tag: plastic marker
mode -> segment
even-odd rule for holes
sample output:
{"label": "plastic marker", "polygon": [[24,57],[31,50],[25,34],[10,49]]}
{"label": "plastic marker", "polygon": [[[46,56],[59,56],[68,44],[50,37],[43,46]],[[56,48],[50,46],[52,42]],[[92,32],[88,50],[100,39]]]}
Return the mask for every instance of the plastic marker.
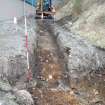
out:
{"label": "plastic marker", "polygon": [[17,24],[17,19],[18,18],[14,17],[14,24]]}

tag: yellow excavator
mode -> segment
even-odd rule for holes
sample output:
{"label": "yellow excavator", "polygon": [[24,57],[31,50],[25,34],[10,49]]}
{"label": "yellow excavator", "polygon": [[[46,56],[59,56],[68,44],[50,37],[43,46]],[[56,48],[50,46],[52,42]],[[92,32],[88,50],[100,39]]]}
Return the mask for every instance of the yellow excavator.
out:
{"label": "yellow excavator", "polygon": [[52,0],[37,0],[36,13],[36,19],[53,19],[55,14],[55,9],[53,5],[52,4]]}

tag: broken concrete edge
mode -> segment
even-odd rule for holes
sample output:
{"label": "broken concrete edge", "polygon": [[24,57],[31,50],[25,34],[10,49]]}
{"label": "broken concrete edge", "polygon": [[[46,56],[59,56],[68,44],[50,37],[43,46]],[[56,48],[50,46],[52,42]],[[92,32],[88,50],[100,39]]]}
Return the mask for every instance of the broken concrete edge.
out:
{"label": "broken concrete edge", "polygon": [[30,93],[25,89],[20,90],[15,87],[12,87],[9,83],[9,81],[5,80],[0,80],[0,103],[3,105],[7,104],[10,105],[33,105],[34,103],[34,102]]}

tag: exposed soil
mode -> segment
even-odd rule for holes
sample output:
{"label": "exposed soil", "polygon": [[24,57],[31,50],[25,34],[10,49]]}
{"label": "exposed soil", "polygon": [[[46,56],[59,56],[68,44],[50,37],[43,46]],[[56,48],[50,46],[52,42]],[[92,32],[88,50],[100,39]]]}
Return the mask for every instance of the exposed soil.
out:
{"label": "exposed soil", "polygon": [[76,97],[71,93],[73,92],[68,91],[58,90],[54,89],[56,90],[52,89],[44,88],[42,89],[36,88],[32,90],[33,97],[35,102],[35,105],[79,105],[77,99],[76,101]]}

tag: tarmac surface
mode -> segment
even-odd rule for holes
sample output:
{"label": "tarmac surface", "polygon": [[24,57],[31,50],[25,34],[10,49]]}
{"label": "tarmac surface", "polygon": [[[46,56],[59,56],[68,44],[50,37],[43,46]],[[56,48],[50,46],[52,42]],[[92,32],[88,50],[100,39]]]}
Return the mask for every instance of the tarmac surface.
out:
{"label": "tarmac surface", "polygon": [[[20,17],[24,15],[24,2],[21,0],[1,0],[0,3],[0,21],[12,19],[15,17]],[[34,12],[34,8],[31,6],[27,4],[25,4],[26,7],[25,12],[26,10],[26,15],[32,14]]]}

